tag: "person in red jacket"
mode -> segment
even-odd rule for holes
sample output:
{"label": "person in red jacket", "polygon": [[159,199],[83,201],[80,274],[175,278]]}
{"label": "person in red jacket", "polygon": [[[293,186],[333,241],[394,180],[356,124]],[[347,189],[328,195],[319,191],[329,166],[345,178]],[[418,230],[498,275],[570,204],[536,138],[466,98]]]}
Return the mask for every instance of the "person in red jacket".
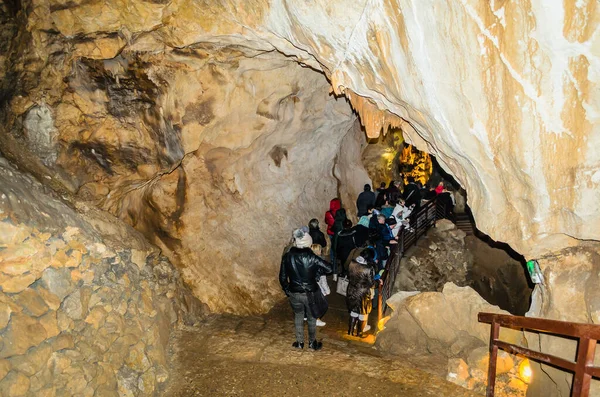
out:
{"label": "person in red jacket", "polygon": [[330,257],[332,264],[335,257],[335,250],[333,246],[333,239],[335,234],[333,230],[333,226],[335,221],[335,215],[341,207],[341,201],[337,198],[335,198],[330,201],[330,208],[325,214],[325,222],[327,225],[327,233],[330,239]]}
{"label": "person in red jacket", "polygon": [[438,185],[435,189],[436,194],[439,195],[444,192],[444,182],[442,181],[440,181]]}

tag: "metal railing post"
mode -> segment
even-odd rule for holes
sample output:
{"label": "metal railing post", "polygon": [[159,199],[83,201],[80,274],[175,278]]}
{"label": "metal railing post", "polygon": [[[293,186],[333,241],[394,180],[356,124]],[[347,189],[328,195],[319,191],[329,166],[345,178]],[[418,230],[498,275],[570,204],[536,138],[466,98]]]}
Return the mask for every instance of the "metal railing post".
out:
{"label": "metal railing post", "polygon": [[[597,342],[600,338],[600,325],[585,323],[577,323],[537,318],[480,312],[477,319],[481,323],[491,324],[490,337],[488,379],[486,397],[493,397],[494,393],[497,352],[499,348],[511,354],[523,356],[537,361],[543,364],[550,365],[574,373],[572,386],[571,397],[588,397],[592,378],[600,378],[600,368],[594,365],[595,351]],[[579,339],[576,359],[574,361],[499,340],[499,327],[505,327],[514,329],[529,330],[534,332],[574,338]]]}
{"label": "metal railing post", "polygon": [[498,339],[500,326],[494,319],[491,324],[490,337],[489,354],[490,356],[489,360],[488,373],[488,381],[486,393],[486,397],[494,397],[494,393],[496,373],[498,347],[495,342]]}
{"label": "metal railing post", "polygon": [[592,340],[582,337],[579,342],[575,368],[575,373],[573,378],[572,397],[588,396],[592,375],[587,372],[588,366],[593,366],[596,344],[596,340]]}

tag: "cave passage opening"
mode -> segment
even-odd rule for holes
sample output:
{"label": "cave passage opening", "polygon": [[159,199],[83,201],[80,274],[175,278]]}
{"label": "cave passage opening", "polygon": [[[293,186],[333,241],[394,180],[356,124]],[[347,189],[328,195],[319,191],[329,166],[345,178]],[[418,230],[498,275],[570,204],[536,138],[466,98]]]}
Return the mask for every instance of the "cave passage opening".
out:
{"label": "cave passage opening", "polygon": [[476,223],[467,202],[467,192],[453,176],[445,171],[434,156],[406,142],[401,128],[390,128],[386,133],[377,138],[368,140],[362,155],[362,162],[375,188],[381,185],[388,186],[391,181],[400,181],[402,186],[406,185],[410,176],[422,187],[422,197],[430,199],[436,195],[433,191],[441,181],[452,197],[454,208],[449,218],[458,232],[451,237],[436,231],[427,234],[424,242],[410,248],[405,254],[395,287],[396,291],[405,290],[440,291],[446,282],[451,281],[463,286],[469,286],[488,302],[516,315],[523,315],[529,310],[533,285],[526,271],[525,258],[505,243],[495,241],[477,228]]}

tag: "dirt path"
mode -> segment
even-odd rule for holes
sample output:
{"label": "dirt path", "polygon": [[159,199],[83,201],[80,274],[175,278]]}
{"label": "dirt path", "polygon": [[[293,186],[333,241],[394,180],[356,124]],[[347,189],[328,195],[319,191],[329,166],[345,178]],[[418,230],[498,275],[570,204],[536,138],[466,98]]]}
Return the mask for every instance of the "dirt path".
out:
{"label": "dirt path", "polygon": [[[341,298],[333,297],[330,301],[330,311],[325,318],[327,326],[319,329],[318,337],[323,340],[323,349],[317,352],[293,349],[293,323],[289,306],[284,302],[264,317],[213,316],[197,327],[179,331],[172,341],[171,379],[164,395],[177,397],[192,396],[404,396],[408,397],[431,396],[464,397],[476,395],[439,377],[445,363],[431,357],[390,358],[382,357],[372,345],[373,339],[361,340],[345,337],[345,312]],[[416,368],[416,366],[427,368],[428,372]]]}

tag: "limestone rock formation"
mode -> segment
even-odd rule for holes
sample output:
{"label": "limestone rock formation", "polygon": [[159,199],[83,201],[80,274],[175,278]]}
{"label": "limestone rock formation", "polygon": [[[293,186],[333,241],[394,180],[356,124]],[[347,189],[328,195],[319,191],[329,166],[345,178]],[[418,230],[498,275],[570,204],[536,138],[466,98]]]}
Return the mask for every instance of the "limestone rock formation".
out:
{"label": "limestone rock formation", "polygon": [[[6,396],[79,395],[128,396],[153,395],[168,378],[167,351],[169,336],[174,326],[180,324],[193,324],[199,320],[205,310],[184,285],[179,272],[135,231],[104,215],[104,219],[95,221],[113,234],[126,237],[122,242],[106,244],[111,238],[104,238],[94,227],[61,201],[46,194],[40,185],[8,165],[5,159],[0,159],[0,394]],[[95,213],[84,216],[93,220]]]}
{"label": "limestone rock formation", "polygon": [[[427,292],[415,294],[400,293],[390,298],[393,312],[383,331],[378,334],[376,344],[379,350],[392,354],[406,354],[431,353],[448,358],[448,370],[447,379],[462,386],[481,392],[485,391],[487,375],[488,349],[490,325],[477,323],[477,312],[508,313],[490,304],[469,287],[460,287],[448,282],[441,292]],[[498,378],[497,396],[523,396],[527,387],[519,381],[516,369],[522,359],[502,352],[499,356],[498,373],[507,375]],[[501,329],[500,338],[510,343],[524,344],[524,337],[521,332],[509,329]]]}
{"label": "limestone rock formation", "polygon": [[[598,158],[592,149],[597,135],[595,88],[597,64],[595,28],[597,2],[582,2],[482,3],[462,1],[420,3],[373,1],[262,1],[243,6],[224,0],[197,7],[184,1],[150,3],[134,0],[124,13],[116,2],[55,4],[52,0],[36,0],[19,8],[4,6],[20,24],[5,24],[18,38],[4,56],[10,88],[2,96],[11,113],[7,126],[28,141],[27,146],[44,164],[58,164],[45,174],[56,174],[63,186],[74,191],[89,190],[106,195],[117,185],[125,192],[161,174],[161,186],[169,179],[169,193],[153,195],[175,197],[176,185],[183,185],[186,164],[173,173],[172,168],[201,143],[228,153],[248,146],[262,132],[261,121],[272,131],[274,117],[287,132],[291,108],[309,98],[307,90],[295,90],[301,80],[314,90],[318,85],[305,78],[309,70],[294,72],[272,66],[285,61],[272,50],[325,73],[336,92],[348,95],[370,137],[376,137],[385,126],[402,126],[407,140],[435,155],[466,189],[480,229],[529,257],[576,243],[576,239],[599,239],[597,185]],[[230,160],[223,177],[231,193],[243,188],[238,171],[249,169]],[[260,105],[247,110],[266,116],[264,121],[248,120],[242,115],[231,117],[230,109],[245,108],[244,94],[254,97]],[[160,223],[182,223],[175,202],[163,209]],[[330,124],[320,123],[324,130],[339,129],[350,118],[348,113]],[[113,199],[110,204],[126,212],[133,197]],[[166,239],[178,240],[176,226],[162,227]],[[268,66],[269,78],[249,77],[254,69]],[[336,155],[334,139],[324,157]],[[332,177],[328,179],[326,196],[331,196]],[[79,170],[76,180],[64,175]],[[221,125],[221,117],[236,127]],[[219,42],[219,51],[206,51]],[[4,149],[18,158],[17,149]],[[298,193],[290,195],[288,203],[298,198]],[[228,138],[218,139],[216,129]],[[326,107],[311,100],[318,110]],[[97,171],[81,169],[83,163]],[[257,55],[277,60],[266,62]],[[213,153],[220,160],[228,155]]]}
{"label": "limestone rock formation", "polygon": [[399,181],[399,169],[398,162],[401,156],[404,144],[404,140],[401,129],[391,129],[387,134],[369,140],[369,145],[362,151],[362,159],[366,169],[375,184],[374,189],[379,187],[380,182],[384,182],[387,186],[391,180]]}
{"label": "limestone rock formation", "polygon": [[[555,255],[550,255],[540,259],[540,265],[545,269],[544,273],[545,285],[537,285],[532,295],[532,303],[531,308],[527,315],[533,317],[541,317],[565,321],[599,324],[600,291],[598,286],[600,271],[600,248],[597,243],[586,243],[579,247],[566,249]],[[545,395],[551,397],[570,394],[571,375],[562,371],[545,365],[541,369],[539,364],[533,364],[533,374],[532,395]],[[572,360],[576,359],[577,341],[545,334],[527,333],[528,344],[531,348]],[[593,379],[590,396],[600,396],[600,381]]]}
{"label": "limestone rock formation", "polygon": [[[468,192],[470,205],[481,230],[497,240],[506,242],[528,257],[577,243],[576,239],[600,239],[598,187],[600,180],[599,159],[594,149],[598,135],[598,85],[599,57],[597,29],[599,10],[596,1],[483,2],[459,0],[446,2],[378,1],[320,1],[312,2],[274,1],[270,3],[264,29],[288,40],[297,48],[314,57],[329,76],[336,92],[346,92],[361,115],[370,136],[377,136],[382,126],[398,124],[396,115],[407,120],[412,127],[405,130],[407,140],[435,155],[444,168],[451,172]],[[329,24],[313,16],[322,14]]]}
{"label": "limestone rock formation", "polygon": [[[346,99],[335,99],[324,76],[276,52],[244,47],[199,43],[183,48],[161,47],[150,36],[127,44],[119,36],[87,31],[90,37],[84,40],[46,31],[34,24],[36,34],[56,41],[56,46],[66,49],[62,59],[45,62],[29,75],[21,74],[10,102],[11,112],[7,116],[11,131],[0,136],[4,151],[12,160],[58,185],[58,189],[103,209],[128,222],[158,246],[178,265],[195,294],[213,310],[240,313],[266,312],[282,295],[276,278],[281,248],[289,240],[292,228],[307,224],[310,217],[322,218],[330,199],[340,195],[352,208],[355,198],[369,178],[360,165],[360,144],[366,140]],[[87,15],[74,16],[84,9],[68,7],[54,13],[53,25],[58,29],[105,29],[103,16],[91,24],[74,23]],[[37,48],[34,57],[48,57],[53,49],[48,46]],[[27,83],[36,87],[16,95]]]}
{"label": "limestone rock formation", "polygon": [[436,227],[429,230],[426,236],[419,240],[418,244],[407,251],[405,256],[401,260],[400,267],[394,288],[397,291],[442,291],[445,284],[450,282],[460,286],[467,286],[470,282],[467,276],[473,266],[473,255],[465,246],[465,233],[457,228],[451,221],[443,219],[436,222]]}
{"label": "limestone rock formation", "polygon": [[[489,325],[477,323],[477,312],[508,313],[488,303],[469,287],[459,287],[451,283],[447,283],[441,292],[425,292],[410,296],[400,301],[395,301],[392,318],[385,324],[385,330],[378,335],[377,344],[380,349],[394,353],[406,351],[414,352],[420,350],[442,354],[448,357],[454,357],[467,354],[475,348],[487,345],[489,340]],[[521,342],[523,338],[521,332],[502,329],[501,338],[512,343]]]}
{"label": "limestone rock formation", "polygon": [[[203,42],[236,44],[261,50],[276,49],[302,62],[326,73],[336,92],[343,92],[352,100],[370,137],[377,137],[382,127],[401,124],[400,116],[411,124],[405,132],[409,141],[435,155],[468,191],[471,206],[481,229],[495,239],[506,242],[523,254],[532,255],[575,243],[574,239],[600,239],[597,190],[599,161],[593,149],[598,131],[597,75],[598,61],[596,27],[599,7],[595,1],[480,2],[459,0],[442,3],[430,0],[425,2],[347,1],[260,1],[241,7],[235,2],[222,0],[200,8],[182,1],[151,4],[135,0],[126,12],[118,12],[119,3],[107,2],[101,14],[97,3],[70,3],[60,8],[44,1],[37,6],[50,12],[32,15],[32,27],[50,26],[72,42],[82,56],[107,58],[125,47],[159,52],[167,47],[186,47]],[[78,42],[77,36],[98,41],[105,53],[92,51],[97,47]],[[37,29],[34,39],[43,40],[49,35]]]}

